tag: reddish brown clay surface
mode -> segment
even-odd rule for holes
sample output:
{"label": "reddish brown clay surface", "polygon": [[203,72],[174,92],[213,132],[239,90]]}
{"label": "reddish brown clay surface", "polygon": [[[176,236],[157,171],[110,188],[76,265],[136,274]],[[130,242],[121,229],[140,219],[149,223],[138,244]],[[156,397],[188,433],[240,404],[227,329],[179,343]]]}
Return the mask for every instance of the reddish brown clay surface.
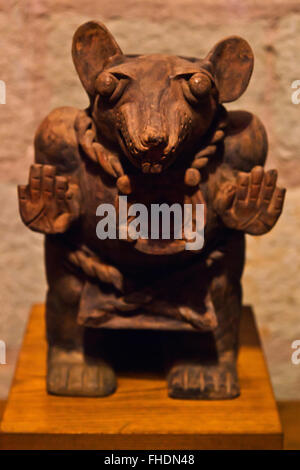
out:
{"label": "reddish brown clay surface", "polygon": [[[80,27],[74,35],[72,53],[76,69],[90,100],[90,106],[85,110],[66,107],[53,110],[40,125],[35,138],[35,163],[31,166],[28,186],[19,186],[20,211],[23,222],[31,229],[46,234],[46,262],[48,285],[46,316],[49,348],[47,386],[50,393],[65,395],[102,396],[112,393],[116,387],[114,364],[122,354],[118,339],[137,329],[141,347],[145,346],[149,330],[159,330],[153,342],[163,341],[162,333],[177,344],[176,353],[161,360],[167,368],[169,396],[179,398],[212,399],[233,398],[239,394],[236,360],[241,299],[240,279],[244,262],[244,233],[261,236],[273,227],[281,213],[285,190],[276,186],[277,172],[263,170],[267,152],[267,138],[263,125],[256,116],[244,111],[227,112],[223,104],[238,99],[247,87],[253,69],[253,53],[248,43],[240,37],[230,37],[221,41],[202,59],[162,55],[126,56],[106,28],[98,22],[88,22]],[[127,196],[129,204],[175,203],[192,205],[194,222],[196,204],[205,204],[205,242],[201,250],[186,251],[187,239],[156,240],[127,238],[98,240],[96,208],[102,203],[111,204],[117,209],[120,195]]]}

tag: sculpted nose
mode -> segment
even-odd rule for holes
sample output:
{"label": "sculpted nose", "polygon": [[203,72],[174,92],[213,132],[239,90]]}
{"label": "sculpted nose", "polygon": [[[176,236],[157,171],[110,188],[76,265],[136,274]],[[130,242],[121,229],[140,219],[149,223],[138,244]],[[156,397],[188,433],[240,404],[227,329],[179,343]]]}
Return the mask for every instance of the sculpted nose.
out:
{"label": "sculpted nose", "polygon": [[159,146],[166,143],[163,135],[160,129],[148,126],[145,130],[142,137],[142,141],[144,145],[153,147],[154,146]]}

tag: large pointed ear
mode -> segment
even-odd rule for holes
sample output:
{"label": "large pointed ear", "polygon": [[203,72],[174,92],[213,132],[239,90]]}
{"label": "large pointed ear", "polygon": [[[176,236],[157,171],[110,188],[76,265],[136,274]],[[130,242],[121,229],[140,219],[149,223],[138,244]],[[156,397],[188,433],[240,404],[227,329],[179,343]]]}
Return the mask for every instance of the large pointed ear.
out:
{"label": "large pointed ear", "polygon": [[104,25],[99,22],[93,21],[89,21],[78,28],[73,37],[72,51],[72,55],[76,70],[84,87],[90,96],[93,96],[95,91],[94,86],[95,80],[97,76],[103,69],[108,61],[113,57],[118,55],[122,55],[122,51],[111,34]]}
{"label": "large pointed ear", "polygon": [[210,63],[217,88],[219,92],[219,100],[221,103],[234,101],[241,96],[246,89],[252,73],[254,60],[253,52],[247,41],[237,36],[231,36],[217,43],[206,58]]}

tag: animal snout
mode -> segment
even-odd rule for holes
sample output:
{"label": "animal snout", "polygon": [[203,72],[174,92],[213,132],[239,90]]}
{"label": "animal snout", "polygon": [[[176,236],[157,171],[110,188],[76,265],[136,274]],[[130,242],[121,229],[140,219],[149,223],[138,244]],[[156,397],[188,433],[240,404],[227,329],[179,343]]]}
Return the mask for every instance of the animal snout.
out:
{"label": "animal snout", "polygon": [[153,127],[147,127],[144,132],[141,139],[143,144],[147,147],[155,147],[159,146],[166,145],[166,140],[164,136],[162,134],[160,129],[157,129]]}

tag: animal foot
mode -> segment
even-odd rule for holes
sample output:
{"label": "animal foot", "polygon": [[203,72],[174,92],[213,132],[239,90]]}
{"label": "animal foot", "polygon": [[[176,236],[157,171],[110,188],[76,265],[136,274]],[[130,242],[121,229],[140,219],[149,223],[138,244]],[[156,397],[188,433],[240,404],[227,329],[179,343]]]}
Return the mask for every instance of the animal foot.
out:
{"label": "animal foot", "polygon": [[89,361],[81,352],[75,351],[69,352],[56,348],[49,353],[47,380],[47,392],[55,395],[72,396],[101,397],[109,395],[115,391],[117,383],[115,374],[110,365],[101,359]]}
{"label": "animal foot", "polygon": [[239,396],[240,391],[237,373],[235,364],[223,364],[215,366],[203,366],[195,364],[182,364],[174,366],[170,371],[168,375],[168,388],[169,396],[173,398],[208,400],[231,399]]}

